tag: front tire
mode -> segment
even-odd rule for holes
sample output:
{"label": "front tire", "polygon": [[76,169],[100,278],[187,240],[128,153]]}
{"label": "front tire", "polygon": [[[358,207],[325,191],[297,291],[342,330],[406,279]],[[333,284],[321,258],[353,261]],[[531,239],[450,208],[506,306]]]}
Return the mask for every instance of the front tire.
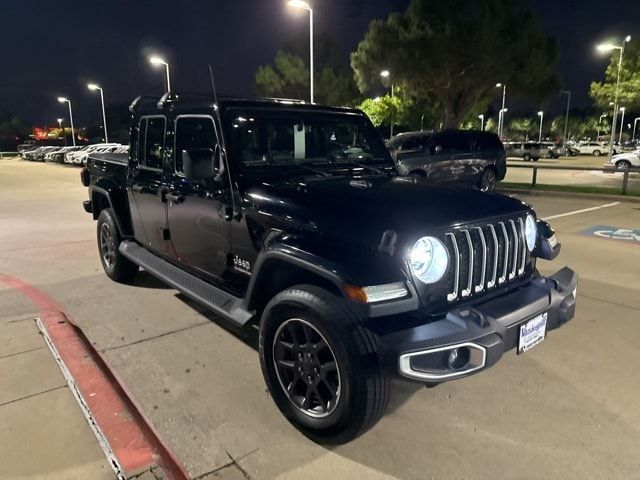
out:
{"label": "front tire", "polygon": [[626,171],[624,170],[629,170],[631,167],[631,163],[627,160],[621,160],[615,163],[615,165],[617,170]]}
{"label": "front tire", "polygon": [[308,285],[300,285],[288,289],[275,296],[266,307],[260,326],[259,351],[263,376],[273,399],[284,416],[299,430],[313,441],[324,444],[342,444],[356,438],[374,425],[387,409],[390,381],[382,372],[376,352],[376,341],[374,335],[362,325],[346,301],[319,287]]}
{"label": "front tire", "polygon": [[531,155],[527,153],[526,152],[523,156],[523,160],[526,162],[530,161],[531,159]]}
{"label": "front tire", "polygon": [[122,255],[119,250],[121,238],[115,222],[115,215],[111,208],[101,210],[97,224],[97,239],[100,259],[104,270],[107,276],[113,280],[122,283],[131,280],[137,273],[139,269],[138,266]]}
{"label": "front tire", "polygon": [[601,151],[599,150],[594,150],[593,153],[594,156],[599,157],[601,155]]}

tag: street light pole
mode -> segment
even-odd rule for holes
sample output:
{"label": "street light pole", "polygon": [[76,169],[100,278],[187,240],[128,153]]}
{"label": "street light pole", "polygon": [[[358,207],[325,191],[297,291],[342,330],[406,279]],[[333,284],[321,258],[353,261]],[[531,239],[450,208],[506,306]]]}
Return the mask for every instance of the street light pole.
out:
{"label": "street light pole", "polygon": [[[389,79],[391,74],[389,70],[384,70],[380,72],[380,76],[384,79],[387,80]],[[393,137],[394,121],[393,117],[392,119],[391,117],[390,126],[390,138]],[[390,84],[390,91],[391,97],[393,100],[394,96],[394,86],[392,82]],[[387,86],[386,84],[385,87]]]}
{"label": "street light pole", "polygon": [[620,112],[622,113],[620,125],[619,140],[618,144],[619,143],[622,148],[622,135],[624,127],[624,119],[626,107],[620,107]]}
{"label": "street light pole", "polygon": [[619,55],[618,64],[616,85],[614,99],[614,108],[612,122],[612,127],[609,145],[609,162],[613,155],[613,151],[615,138],[616,128],[618,109],[619,87],[621,70],[623,57],[625,46],[632,38],[628,35],[623,41],[620,46],[609,44],[598,45],[597,49],[602,52],[609,52],[615,50],[619,50]]}
{"label": "street light pole", "polygon": [[103,120],[103,128],[105,139],[105,143],[109,143],[108,138],[106,118],[105,107],[104,99],[103,90],[102,88],[95,84],[88,84],[88,89],[92,91],[99,90],[101,99],[102,112]]}
{"label": "street light pole", "polygon": [[567,141],[568,126],[569,112],[570,108],[571,92],[567,90],[566,91],[562,91],[563,94],[567,94],[567,102],[565,118],[565,123],[563,141],[563,145],[565,145]]}
{"label": "street light pole", "polygon": [[315,103],[314,98],[314,47],[313,16],[313,10],[308,2],[304,0],[290,0],[286,3],[291,7],[308,11],[309,12],[310,30],[310,97],[310,101],[312,104]]}
{"label": "street light pole", "polygon": [[65,146],[67,146],[67,141],[65,132],[62,125],[63,119],[64,118],[57,118],[57,120],[59,127],[62,131],[63,139],[64,137]]}
{"label": "street light pole", "polygon": [[636,131],[637,123],[640,119],[640,117],[636,117],[634,120],[633,129],[632,142],[635,142]]}
{"label": "street light pole", "polygon": [[155,66],[160,65],[164,65],[165,67],[166,76],[167,92],[170,93],[171,91],[170,74],[170,70],[168,62],[167,62],[162,58],[157,56],[153,56],[149,58],[149,62],[153,65]]}
{"label": "street light pole", "polygon": [[601,122],[603,117],[606,118],[607,114],[605,113],[599,117],[598,127],[597,131],[596,142],[599,142],[600,128]]}
{"label": "street light pole", "polygon": [[484,114],[480,114],[478,117],[481,121],[481,131],[484,131]]}
{"label": "street light pole", "polygon": [[543,111],[540,111],[537,113],[540,118],[539,133],[539,138],[538,143],[541,143],[542,137],[542,129],[543,125],[544,113]]}
{"label": "street light pole", "polygon": [[506,83],[497,83],[495,88],[502,88],[502,99],[501,114],[499,117],[498,134],[501,140],[503,136],[504,124],[504,115],[505,109],[506,95]]}
{"label": "street light pole", "polygon": [[72,110],[71,101],[65,97],[58,97],[58,101],[61,103],[68,103],[69,112],[72,135],[72,143],[74,147],[76,146],[75,133],[74,125],[73,121]]}

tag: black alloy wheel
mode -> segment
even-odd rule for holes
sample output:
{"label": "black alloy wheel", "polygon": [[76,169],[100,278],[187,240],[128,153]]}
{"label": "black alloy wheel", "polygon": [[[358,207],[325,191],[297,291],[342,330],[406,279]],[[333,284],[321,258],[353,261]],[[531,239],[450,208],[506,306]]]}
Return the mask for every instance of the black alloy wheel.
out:
{"label": "black alloy wheel", "polygon": [[273,361],[279,382],[292,404],[303,413],[315,418],[322,418],[332,414],[340,399],[341,387],[340,374],[334,354],[324,337],[313,325],[303,319],[293,318],[283,322],[277,330],[273,346]]}
{"label": "black alloy wheel", "polygon": [[119,250],[121,239],[116,223],[114,213],[112,209],[108,208],[102,210],[98,218],[97,227],[97,237],[98,249],[101,263],[107,276],[113,280],[119,282],[125,282],[132,279],[137,273],[139,269],[138,266],[122,255]]}
{"label": "black alloy wheel", "polygon": [[116,248],[113,236],[107,223],[100,224],[99,235],[99,247],[102,260],[106,268],[111,269],[115,261],[115,250]]}
{"label": "black alloy wheel", "polygon": [[617,170],[626,171],[624,170],[629,170],[631,167],[631,163],[627,160],[621,160],[615,163],[615,165]]}

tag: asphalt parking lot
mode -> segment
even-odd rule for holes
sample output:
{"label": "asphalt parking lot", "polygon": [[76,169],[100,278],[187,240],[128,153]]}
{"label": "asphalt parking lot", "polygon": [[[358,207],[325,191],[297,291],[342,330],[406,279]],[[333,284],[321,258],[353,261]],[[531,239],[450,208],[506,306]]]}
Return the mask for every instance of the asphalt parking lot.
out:
{"label": "asphalt parking lot", "polygon": [[[374,478],[448,478],[472,479],[515,478],[638,478],[640,470],[640,349],[636,346],[640,333],[640,239],[619,229],[640,230],[640,203],[616,202],[612,200],[519,195],[555,226],[564,250],[554,262],[539,262],[542,273],[551,273],[568,264],[580,275],[577,313],[573,322],[549,334],[546,341],[521,357],[509,352],[497,365],[479,375],[427,389],[417,384],[397,383],[388,412],[371,432],[344,446],[326,448],[310,442],[287,423],[268,396],[259,368],[255,330],[239,332],[144,273],[130,286],[115,284],[103,274],[97,254],[94,222],[81,208],[86,195],[77,168],[0,158],[0,274],[19,278],[53,297],[76,322],[122,380],[159,433],[194,478]],[[0,328],[5,328],[8,320],[31,315],[38,309],[12,288],[0,284]],[[6,457],[3,448],[15,439],[12,432],[0,428],[0,458]],[[7,407],[0,404],[0,420]]]}

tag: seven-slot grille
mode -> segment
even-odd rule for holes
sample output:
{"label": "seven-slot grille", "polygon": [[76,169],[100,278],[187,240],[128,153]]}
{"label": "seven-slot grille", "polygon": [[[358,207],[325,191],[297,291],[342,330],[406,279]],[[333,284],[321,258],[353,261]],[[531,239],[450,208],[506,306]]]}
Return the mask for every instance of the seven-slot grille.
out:
{"label": "seven-slot grille", "polygon": [[518,217],[486,225],[459,229],[445,234],[445,243],[449,251],[450,257],[449,269],[451,273],[447,276],[449,283],[447,298],[448,302],[454,302],[496,287],[524,275],[528,252],[524,235],[524,229],[525,221],[523,217]]}

